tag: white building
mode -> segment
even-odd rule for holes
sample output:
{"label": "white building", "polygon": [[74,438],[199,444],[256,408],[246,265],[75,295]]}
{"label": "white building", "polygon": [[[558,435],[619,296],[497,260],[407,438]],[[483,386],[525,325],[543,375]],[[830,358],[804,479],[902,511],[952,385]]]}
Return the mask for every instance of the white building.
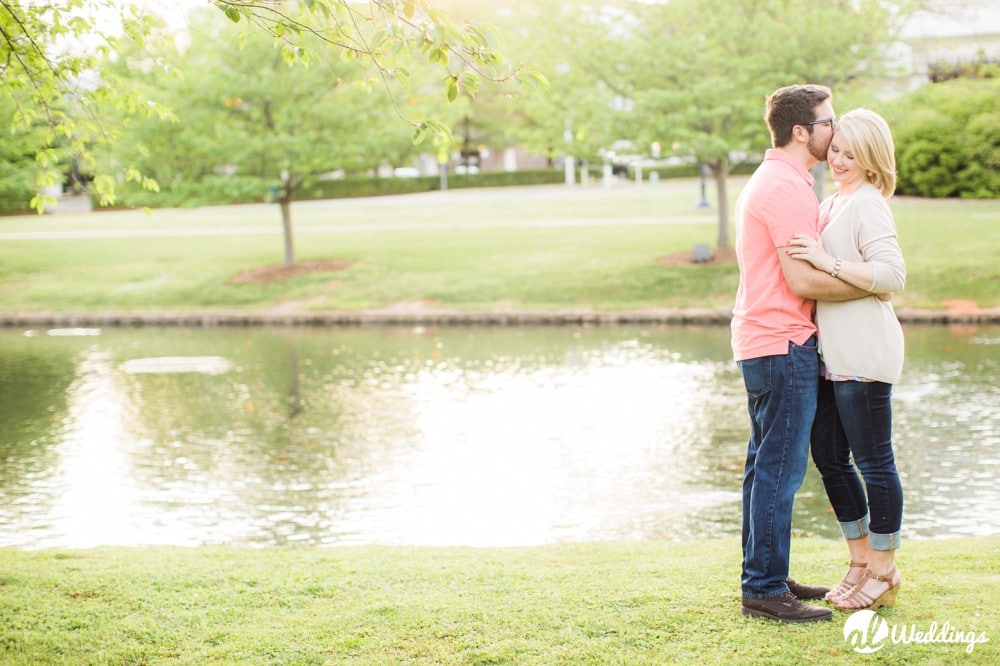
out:
{"label": "white building", "polygon": [[908,14],[903,18],[898,35],[898,42],[892,50],[894,60],[901,66],[906,90],[912,90],[928,82],[936,69],[950,69],[958,66],[979,63],[1000,64],[1000,3],[995,0],[932,0],[924,4],[927,8]]}

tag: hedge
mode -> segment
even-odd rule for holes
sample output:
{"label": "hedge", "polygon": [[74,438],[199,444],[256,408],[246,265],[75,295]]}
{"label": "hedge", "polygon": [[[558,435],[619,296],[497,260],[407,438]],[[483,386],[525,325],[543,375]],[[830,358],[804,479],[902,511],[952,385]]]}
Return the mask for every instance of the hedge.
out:
{"label": "hedge", "polygon": [[894,101],[890,108],[896,111],[889,116],[895,137],[898,178],[897,193],[926,197],[1000,198],[1000,78],[980,79],[958,79],[926,85],[907,96]]}
{"label": "hedge", "polygon": [[[431,191],[440,189],[441,180],[439,175],[410,178],[351,178],[335,180],[314,181],[301,190],[296,199],[323,199],[388,195]],[[546,169],[542,170],[525,170],[509,172],[485,172],[477,174],[447,174],[447,189],[458,189],[476,187],[496,187],[561,183],[564,177],[562,170]]]}

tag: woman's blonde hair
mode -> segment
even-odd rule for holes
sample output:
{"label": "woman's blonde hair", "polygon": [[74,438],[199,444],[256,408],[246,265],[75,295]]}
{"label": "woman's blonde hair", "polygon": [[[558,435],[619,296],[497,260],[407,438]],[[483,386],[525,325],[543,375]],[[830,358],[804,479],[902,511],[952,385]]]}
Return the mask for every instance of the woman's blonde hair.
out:
{"label": "woman's blonde hair", "polygon": [[877,113],[867,109],[860,108],[847,112],[837,123],[836,132],[842,135],[853,154],[855,160],[866,172],[867,180],[878,188],[885,198],[890,198],[894,192],[896,184],[896,170],[893,138],[887,122]]}

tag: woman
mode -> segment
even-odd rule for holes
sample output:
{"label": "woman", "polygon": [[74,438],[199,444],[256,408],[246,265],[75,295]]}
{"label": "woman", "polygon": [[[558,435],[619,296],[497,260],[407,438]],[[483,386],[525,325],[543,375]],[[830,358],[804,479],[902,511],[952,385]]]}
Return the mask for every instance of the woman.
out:
{"label": "woman", "polygon": [[[846,574],[826,598],[842,610],[887,607],[894,602],[902,579],[894,564],[894,551],[899,547],[903,497],[891,442],[891,391],[902,370],[904,344],[902,330],[886,295],[904,288],[905,268],[887,198],[894,193],[896,179],[893,139],[885,119],[870,110],[858,109],[847,113],[838,123],[828,151],[828,164],[840,190],[820,205],[821,243],[799,234],[789,254],[873,294],[869,297],[843,302],[817,302],[816,315],[822,365],[818,408],[811,435],[811,451],[847,543],[851,562]],[[863,486],[854,468],[855,463],[865,481]]]}

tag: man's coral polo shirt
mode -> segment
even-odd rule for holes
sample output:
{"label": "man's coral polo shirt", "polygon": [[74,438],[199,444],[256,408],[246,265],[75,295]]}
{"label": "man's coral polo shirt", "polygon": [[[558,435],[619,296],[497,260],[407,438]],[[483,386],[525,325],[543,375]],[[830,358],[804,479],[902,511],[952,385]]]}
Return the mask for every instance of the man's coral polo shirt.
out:
{"label": "man's coral polo shirt", "polygon": [[732,320],[732,347],[737,361],[767,356],[787,354],[789,341],[801,344],[816,332],[813,316],[815,301],[794,296],[783,276],[778,256],[778,249],[788,244],[797,232],[818,238],[818,201],[813,189],[814,179],[805,167],[782,149],[771,149],[766,152],[764,161],[751,177],[738,199],[736,209],[736,251],[740,272],[740,280]]}

